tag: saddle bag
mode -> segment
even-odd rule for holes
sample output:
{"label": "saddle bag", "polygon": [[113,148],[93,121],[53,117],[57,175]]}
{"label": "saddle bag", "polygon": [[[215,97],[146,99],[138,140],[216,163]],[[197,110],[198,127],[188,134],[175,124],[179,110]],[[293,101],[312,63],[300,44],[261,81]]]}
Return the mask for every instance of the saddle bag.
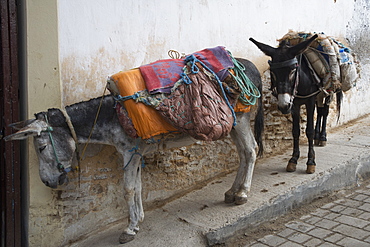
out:
{"label": "saddle bag", "polygon": [[190,135],[195,139],[207,141],[212,141],[220,139],[228,135],[233,126],[234,120],[234,113],[227,98],[223,92],[222,86],[217,76],[205,67],[199,60],[195,59],[194,61],[188,62],[184,69],[182,79],[177,82],[171,91],[171,94],[156,108],[160,113],[164,117],[177,129]]}
{"label": "saddle bag", "polygon": [[359,77],[356,66],[353,56],[349,53],[347,53],[346,56],[348,57],[348,61],[341,64],[340,63],[341,79],[342,85],[342,89],[345,93],[347,91],[356,85],[356,81],[357,81]]}

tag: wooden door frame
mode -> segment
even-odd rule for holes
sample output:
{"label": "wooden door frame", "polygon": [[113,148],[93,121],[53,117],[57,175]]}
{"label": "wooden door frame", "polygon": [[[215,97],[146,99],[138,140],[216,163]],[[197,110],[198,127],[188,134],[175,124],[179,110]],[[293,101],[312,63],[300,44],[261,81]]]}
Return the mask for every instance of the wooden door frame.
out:
{"label": "wooden door frame", "polygon": [[[20,87],[20,79],[22,76],[20,73],[20,54],[23,50],[20,45],[19,12],[19,7],[23,4],[23,0],[0,0],[0,51],[1,55],[0,60],[1,65],[0,74],[0,114],[1,118],[0,125],[0,135],[7,135],[13,132],[7,125],[14,122],[20,121],[21,117],[20,92],[22,91]],[[1,201],[0,206],[1,210],[0,215],[1,220],[0,225],[0,247],[9,247],[28,246],[27,235],[25,232],[25,223],[24,212],[22,205],[22,180],[21,157],[21,142],[6,142],[0,139],[0,188],[0,197]]]}

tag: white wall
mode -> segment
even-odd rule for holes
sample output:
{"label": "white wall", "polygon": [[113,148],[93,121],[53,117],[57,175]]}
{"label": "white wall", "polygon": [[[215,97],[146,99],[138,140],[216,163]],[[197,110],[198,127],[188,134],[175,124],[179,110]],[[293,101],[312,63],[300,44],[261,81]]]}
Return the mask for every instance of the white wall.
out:
{"label": "white wall", "polygon": [[140,0],[132,1],[102,0],[98,1],[82,0],[71,1],[67,0],[59,0],[59,27],[60,55],[64,88],[64,103],[68,104],[101,95],[107,77],[121,70],[127,70],[159,59],[168,58],[167,54],[168,50],[173,49],[187,53],[194,52],[207,47],[223,45],[235,55],[254,60],[261,69],[268,67],[262,54],[248,39],[252,37],[258,40],[272,45],[276,45],[276,39],[282,37],[288,30],[324,32],[334,36],[345,36],[345,27],[352,15],[353,9],[353,1],[314,0],[304,1],[272,0],[268,1],[222,0],[190,0],[186,1],[164,0]]}

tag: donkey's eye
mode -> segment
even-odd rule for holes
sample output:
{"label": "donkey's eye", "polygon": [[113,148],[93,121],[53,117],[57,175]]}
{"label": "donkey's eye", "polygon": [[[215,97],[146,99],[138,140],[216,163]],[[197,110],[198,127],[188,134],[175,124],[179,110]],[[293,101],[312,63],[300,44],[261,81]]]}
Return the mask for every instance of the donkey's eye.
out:
{"label": "donkey's eye", "polygon": [[39,147],[39,151],[40,153],[46,148],[46,144],[45,146]]}

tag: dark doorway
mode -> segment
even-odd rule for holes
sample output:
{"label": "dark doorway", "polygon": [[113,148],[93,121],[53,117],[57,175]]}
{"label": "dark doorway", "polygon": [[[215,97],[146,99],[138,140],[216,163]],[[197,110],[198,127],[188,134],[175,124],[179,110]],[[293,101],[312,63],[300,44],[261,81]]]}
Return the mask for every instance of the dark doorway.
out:
{"label": "dark doorway", "polygon": [[[11,123],[20,121],[21,117],[20,98],[20,81],[22,77],[20,73],[21,66],[19,57],[23,50],[20,44],[22,42],[19,34],[20,26],[19,11],[22,1],[12,0],[0,0],[0,65],[0,114],[1,118],[0,125],[0,136],[9,135],[12,130],[7,126]],[[27,246],[26,236],[23,223],[24,217],[22,208],[22,182],[21,178],[22,174],[21,165],[21,142],[6,142],[0,138],[0,207],[1,211],[0,218],[0,232],[1,236],[0,247],[10,247]]]}

